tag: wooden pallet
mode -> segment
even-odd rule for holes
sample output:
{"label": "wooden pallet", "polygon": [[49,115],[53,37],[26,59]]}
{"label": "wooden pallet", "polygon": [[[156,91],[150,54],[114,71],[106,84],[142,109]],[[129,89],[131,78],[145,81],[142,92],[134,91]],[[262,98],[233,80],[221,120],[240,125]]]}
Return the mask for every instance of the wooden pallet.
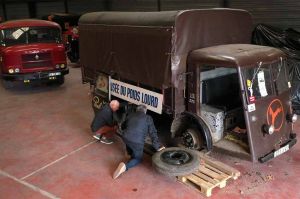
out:
{"label": "wooden pallet", "polygon": [[189,186],[196,188],[198,190],[207,197],[211,196],[212,194],[212,190],[216,187],[223,188],[226,186],[227,180],[231,179],[231,178],[235,180],[240,176],[240,172],[237,170],[227,165],[201,153],[202,154],[199,154],[201,161],[201,163],[198,170],[189,175],[185,176],[177,176],[178,180]]}

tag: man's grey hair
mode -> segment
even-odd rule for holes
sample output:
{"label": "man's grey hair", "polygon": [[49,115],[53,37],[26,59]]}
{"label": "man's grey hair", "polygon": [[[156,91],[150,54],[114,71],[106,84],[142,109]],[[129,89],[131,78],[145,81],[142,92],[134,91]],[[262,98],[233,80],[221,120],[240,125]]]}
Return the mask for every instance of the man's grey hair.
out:
{"label": "man's grey hair", "polygon": [[146,115],[147,109],[148,108],[144,105],[138,105],[136,109],[137,112],[144,112]]}

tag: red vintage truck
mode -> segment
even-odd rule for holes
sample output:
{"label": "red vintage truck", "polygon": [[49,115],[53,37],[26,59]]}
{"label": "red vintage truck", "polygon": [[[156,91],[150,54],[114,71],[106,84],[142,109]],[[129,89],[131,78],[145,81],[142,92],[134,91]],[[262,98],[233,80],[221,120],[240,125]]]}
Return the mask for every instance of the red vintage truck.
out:
{"label": "red vintage truck", "polygon": [[12,21],[8,21],[0,24],[0,73],[5,87],[13,87],[13,81],[23,81],[24,83],[28,83],[32,81],[52,81],[60,84],[64,84],[64,75],[69,73],[67,66],[65,51],[65,48],[62,42],[60,26],[56,23],[42,20],[16,20]]}

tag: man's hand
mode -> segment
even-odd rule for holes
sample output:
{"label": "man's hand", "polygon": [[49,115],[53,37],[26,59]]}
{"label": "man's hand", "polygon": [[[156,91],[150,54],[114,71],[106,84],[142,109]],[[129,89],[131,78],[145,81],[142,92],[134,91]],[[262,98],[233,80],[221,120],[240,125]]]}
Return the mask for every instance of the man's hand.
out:
{"label": "man's hand", "polygon": [[161,147],[156,151],[160,151],[166,148],[163,146]]}

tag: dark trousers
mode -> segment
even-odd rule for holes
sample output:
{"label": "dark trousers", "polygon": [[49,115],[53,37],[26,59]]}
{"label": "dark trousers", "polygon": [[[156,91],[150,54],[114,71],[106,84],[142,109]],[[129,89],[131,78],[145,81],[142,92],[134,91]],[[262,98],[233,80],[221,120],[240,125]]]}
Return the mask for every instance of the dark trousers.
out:
{"label": "dark trousers", "polygon": [[126,148],[127,152],[131,157],[131,158],[126,164],[126,170],[127,170],[137,165],[141,162],[143,157],[143,153],[144,145],[142,144],[135,143],[125,140],[124,141],[126,145]]}

